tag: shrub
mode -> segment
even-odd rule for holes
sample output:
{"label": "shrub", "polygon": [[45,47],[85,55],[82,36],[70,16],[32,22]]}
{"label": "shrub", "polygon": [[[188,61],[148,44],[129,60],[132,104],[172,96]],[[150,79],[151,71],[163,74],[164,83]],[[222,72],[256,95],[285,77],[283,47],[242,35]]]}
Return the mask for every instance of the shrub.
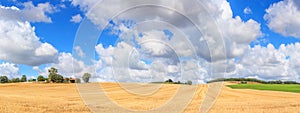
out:
{"label": "shrub", "polygon": [[37,78],[38,81],[45,81],[45,78],[41,75],[40,74]]}
{"label": "shrub", "polygon": [[9,81],[7,76],[0,76],[0,83],[8,83],[8,81]]}
{"label": "shrub", "polygon": [[89,73],[84,73],[84,76],[83,74],[82,78],[85,83],[88,83],[91,76],[91,74]]}
{"label": "shrub", "polygon": [[10,80],[13,84],[14,83],[20,82],[20,79],[18,78],[13,78]]}
{"label": "shrub", "polygon": [[69,83],[70,82],[70,78],[64,78],[64,83]]}
{"label": "shrub", "polygon": [[75,81],[75,83],[81,83],[81,80],[78,78],[76,78]]}
{"label": "shrub", "polygon": [[59,83],[62,83],[64,79],[63,80],[63,76],[59,75],[57,69],[52,67],[53,68],[48,69],[49,75],[48,74],[49,82]]}
{"label": "shrub", "polygon": [[247,81],[242,81],[239,83],[243,84],[247,84]]}
{"label": "shrub", "polygon": [[188,80],[187,83],[188,85],[192,85],[192,81],[190,80]]}
{"label": "shrub", "polygon": [[21,82],[26,82],[27,80],[27,79],[26,75],[22,75]]}
{"label": "shrub", "polygon": [[173,80],[171,79],[169,79],[164,82],[166,83],[173,83]]}

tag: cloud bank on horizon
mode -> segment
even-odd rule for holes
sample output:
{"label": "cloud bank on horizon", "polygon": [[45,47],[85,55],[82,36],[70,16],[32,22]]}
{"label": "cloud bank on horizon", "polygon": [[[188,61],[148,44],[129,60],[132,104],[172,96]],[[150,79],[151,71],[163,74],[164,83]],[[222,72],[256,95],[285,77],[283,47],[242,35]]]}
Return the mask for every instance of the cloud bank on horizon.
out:
{"label": "cloud bank on horizon", "polygon": [[[139,2],[132,0],[107,0],[100,2],[96,0],[77,0],[54,2],[42,2],[38,3],[28,2],[14,2],[7,0],[8,5],[0,1],[0,57],[2,61],[0,65],[1,75],[6,75],[11,78],[20,76],[24,71],[33,70],[36,74],[47,76],[47,68],[56,67],[62,75],[69,77],[80,77],[86,72],[93,73],[92,81],[148,82],[165,80],[170,78],[176,81],[184,81],[191,80],[195,83],[204,83],[212,78],[225,77],[249,77],[267,80],[293,80],[300,81],[300,30],[300,20],[296,18],[300,16],[300,4],[295,0],[276,1],[269,3],[267,8],[257,13],[253,6],[248,6],[241,8],[241,14],[237,14],[238,10],[234,6],[234,1],[220,0],[210,0],[189,2],[182,0],[163,1],[155,0]],[[66,21],[65,26],[78,25],[82,22],[89,21],[107,36],[100,36],[100,41],[93,47],[95,51],[95,58],[91,60],[84,46],[75,45],[71,42],[66,42],[61,39],[53,39],[57,35],[43,35],[44,32],[52,32],[56,30],[62,30],[69,34],[71,29],[60,29],[59,21]],[[65,20],[57,17],[64,15],[65,10],[71,10]],[[53,25],[53,29],[36,30],[36,28],[48,28],[43,24]],[[67,45],[74,48],[67,50],[56,47]],[[154,6],[148,4],[160,4],[169,8]],[[74,30],[71,40],[75,40],[76,31]],[[283,43],[287,40],[293,39],[292,43]],[[132,7],[132,6],[144,4],[143,7]],[[277,39],[269,38],[271,33]],[[87,41],[82,44],[89,44]],[[208,19],[213,17],[213,21]],[[203,11],[199,6],[205,9]]]}

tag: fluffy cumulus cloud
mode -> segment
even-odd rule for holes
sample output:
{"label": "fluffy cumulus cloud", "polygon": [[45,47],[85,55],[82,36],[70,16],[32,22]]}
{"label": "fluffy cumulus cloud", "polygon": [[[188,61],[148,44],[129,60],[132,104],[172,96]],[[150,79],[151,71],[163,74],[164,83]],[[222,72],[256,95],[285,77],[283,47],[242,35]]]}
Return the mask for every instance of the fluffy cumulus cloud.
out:
{"label": "fluffy cumulus cloud", "polygon": [[276,3],[272,4],[267,10],[266,8],[266,15],[265,13],[264,18],[268,23],[268,27],[272,30],[285,36],[292,36],[298,38],[300,38],[300,33],[298,29],[300,29],[300,20],[298,19],[300,15],[300,4],[298,0],[286,0]]}
{"label": "fluffy cumulus cloud", "polygon": [[[244,53],[248,46],[250,42],[251,42],[260,36],[261,36],[260,25],[260,24],[255,21],[251,19],[245,22],[241,20],[242,19],[238,16],[232,18],[233,15],[230,6],[228,2],[224,1],[216,3],[212,3],[219,7],[217,12],[221,12],[220,14],[216,13],[215,15],[217,20],[217,24],[219,29],[223,36],[223,39],[225,43],[226,53],[227,58],[234,58],[240,56]],[[205,32],[212,32],[213,30],[214,29],[209,29]]]}
{"label": "fluffy cumulus cloud", "polygon": [[81,22],[82,18],[80,14],[79,14],[72,16],[72,17],[70,21],[72,22],[77,23]]}
{"label": "fluffy cumulus cloud", "polygon": [[46,67],[41,69],[36,69],[38,70],[40,75],[47,76],[48,74],[48,69],[52,67],[58,69],[58,73],[64,76],[65,77],[74,77],[81,78],[84,73],[89,73],[93,75],[94,75],[94,68],[93,66],[85,65],[83,61],[80,61],[74,58],[71,53],[64,53],[64,52],[59,54],[57,63],[52,63],[47,66]]}
{"label": "fluffy cumulus cloud", "polygon": [[[141,22],[151,20],[163,21],[173,25],[178,28],[182,30],[187,36],[186,36],[192,43],[197,52],[198,55],[208,60],[218,60],[226,58],[224,57],[232,58],[239,56],[247,49],[248,44],[260,36],[261,36],[260,28],[260,24],[255,21],[251,19],[245,22],[241,20],[239,16],[233,17],[231,8],[229,4],[226,0],[221,0],[205,1],[199,2],[203,5],[208,7],[201,7],[198,3],[198,1],[190,2],[186,2],[182,0],[174,1],[147,1],[143,2],[115,0],[99,2],[95,1],[90,1],[86,2],[82,0],[75,0],[71,2],[73,5],[78,6],[86,13],[86,17],[92,21],[96,25],[100,26],[102,29],[114,16],[115,21],[127,19],[132,20],[136,22]],[[133,6],[147,4],[161,5],[176,9],[174,10],[170,10],[164,9],[160,7],[151,7],[147,6],[143,7],[139,7],[139,10],[134,10]],[[216,21],[212,21],[204,14],[209,14],[210,16],[215,18]],[[189,22],[186,18],[193,20],[193,23],[189,23]],[[196,27],[200,27],[201,34]],[[225,44],[227,48],[220,47]],[[186,34],[194,34],[194,36],[190,36]],[[125,27],[120,26],[120,30]],[[125,10],[127,12],[119,13]],[[184,17],[178,13],[184,14]],[[226,57],[224,52],[225,50],[227,55]],[[114,4],[113,8],[109,3],[110,4]],[[211,59],[212,55],[215,59]],[[190,11],[191,8],[194,11]],[[107,15],[103,15],[104,12]],[[198,26],[195,26],[196,23]]]}
{"label": "fluffy cumulus cloud", "polygon": [[252,14],[252,9],[251,11],[250,7],[247,7],[243,10],[244,14]]}
{"label": "fluffy cumulus cloud", "polygon": [[0,59],[17,64],[24,64],[33,66],[37,66],[43,64],[55,62],[57,61],[57,57],[58,51],[50,44],[46,42],[41,42],[35,32],[35,27],[31,26],[30,22],[51,22],[51,18],[47,16],[47,13],[52,13],[56,10],[51,4],[47,3],[40,3],[36,6],[31,2],[20,3],[24,8],[20,9],[14,6],[9,7],[1,6],[0,7]]}
{"label": "fluffy cumulus cloud", "polygon": [[[210,62],[208,62],[203,59],[201,60],[197,60],[194,58],[188,58],[183,61],[180,60],[181,57],[176,54],[176,50],[169,47],[167,43],[171,43],[166,34],[162,31],[150,31],[142,33],[141,39],[136,39],[136,43],[131,43],[124,40],[120,42],[115,46],[110,46],[105,49],[101,43],[96,46],[96,51],[99,56],[99,60],[96,63],[97,76],[98,80],[105,81],[133,82],[146,82],[161,81],[169,79],[176,81],[181,81],[185,82],[188,80],[193,80],[193,83],[203,83],[207,80],[208,74],[207,69],[210,67],[206,65]],[[169,40],[164,43],[160,40]],[[160,39],[159,41],[155,39]],[[121,35],[124,36],[124,34]]]}
{"label": "fluffy cumulus cloud", "polygon": [[48,23],[52,22],[51,18],[46,14],[50,14],[56,11],[56,8],[49,3],[40,3],[35,6],[31,1],[29,2],[21,3],[21,4],[23,8],[21,9],[18,8],[14,6],[9,7],[1,6],[0,4],[0,15],[2,19],[9,20],[14,20],[21,21],[26,22],[24,21],[37,22],[48,22]]}
{"label": "fluffy cumulus cloud", "polygon": [[[180,62],[180,66],[168,65],[168,63],[161,62],[155,62],[150,66],[153,66],[152,73],[150,73],[157,76],[158,80],[170,78],[174,80],[193,80],[193,83],[202,83],[208,80],[216,78],[229,77],[236,77],[234,78],[245,77],[256,78],[266,80],[287,80],[296,81],[300,82],[300,73],[299,69],[300,65],[299,55],[300,51],[300,43],[293,44],[285,45],[283,44],[277,49],[271,44],[265,47],[258,45],[252,48],[248,46],[247,50],[245,52],[242,56],[232,59],[228,59],[227,61],[223,61],[209,62],[203,59],[197,60],[184,59]],[[171,73],[176,72],[181,73],[174,76],[166,76]],[[139,71],[139,73],[145,75],[150,74],[148,72]],[[183,78],[178,79],[178,75]],[[134,72],[133,75],[138,72]]]}
{"label": "fluffy cumulus cloud", "polygon": [[80,46],[76,46],[74,47],[76,54],[80,57],[85,57],[85,53],[83,51]]}
{"label": "fluffy cumulus cloud", "polygon": [[36,35],[34,29],[35,31],[35,28],[31,26],[29,22],[13,21],[7,20],[3,20],[1,16],[0,19],[0,59],[3,60],[18,64],[24,64],[34,66],[40,65],[42,64],[55,62],[57,57],[58,52],[51,44],[47,43],[42,43]]}
{"label": "fluffy cumulus cloud", "polygon": [[16,64],[8,63],[1,63],[0,65],[0,69],[1,71],[0,76],[7,76],[9,79],[17,77],[20,77],[19,68]]}
{"label": "fluffy cumulus cloud", "polygon": [[227,73],[227,76],[232,77],[250,77],[262,79],[267,80],[287,80],[300,81],[299,70],[300,65],[299,64],[300,61],[299,58],[300,43],[294,43],[296,44],[282,45],[277,49],[271,44],[270,43],[267,47],[263,47],[258,45],[252,48],[249,47],[249,50],[238,60],[234,66],[233,70]]}
{"label": "fluffy cumulus cloud", "polygon": [[[208,74],[225,72],[224,68],[227,66],[221,66],[214,70],[208,70],[209,66],[199,65],[204,64],[212,66],[219,66],[216,64],[224,64],[225,60],[234,58],[243,55],[248,48],[249,43],[262,35],[260,31],[260,24],[253,20],[243,21],[239,16],[233,17],[232,11],[229,3],[225,0],[200,1],[188,2],[183,0],[171,1],[162,1],[156,0],[139,2],[135,1],[109,0],[103,1],[99,3],[96,1],[72,0],[73,6],[79,6],[87,18],[101,29],[107,25],[109,20],[113,20],[113,25],[114,33],[118,34],[120,39],[116,46],[102,49],[101,45],[96,47],[100,59],[104,61],[104,64],[111,64],[106,60],[118,61],[118,64],[124,67],[129,65],[129,72],[135,73],[130,68],[141,70],[147,74],[144,69],[154,67],[150,65],[158,65],[157,60],[161,63],[160,69],[172,70],[182,62],[180,59],[188,59],[195,62],[196,69],[189,65],[190,69],[186,69],[185,75],[190,75],[187,79],[196,79],[202,81]],[[138,50],[138,57],[134,57],[135,60],[128,62],[129,54],[134,49]],[[157,73],[157,75],[172,75],[172,72],[162,72],[157,69],[152,69],[152,73]],[[104,56],[100,56],[106,54],[101,52],[113,48],[114,53],[110,57]],[[153,6],[147,6],[132,8],[136,5],[153,4]],[[161,5],[171,8],[167,9],[157,6]],[[173,35],[164,31],[167,30]],[[120,73],[127,71],[120,70]],[[123,21],[128,19],[129,22]],[[173,76],[178,76],[177,75],[173,73]],[[209,72],[204,70],[212,71]]]}

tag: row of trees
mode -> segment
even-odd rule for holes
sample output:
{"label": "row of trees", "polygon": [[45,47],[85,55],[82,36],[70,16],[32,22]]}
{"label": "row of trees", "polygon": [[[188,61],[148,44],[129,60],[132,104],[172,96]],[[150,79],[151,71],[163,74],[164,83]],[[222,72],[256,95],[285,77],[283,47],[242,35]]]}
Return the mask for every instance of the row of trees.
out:
{"label": "row of trees", "polygon": [[[55,83],[63,83],[65,80],[65,82],[69,82],[72,78],[64,78],[62,75],[58,74],[58,70],[57,69],[52,67],[53,68],[48,69],[49,74],[47,79],[45,78],[42,77],[44,76],[39,76],[38,79],[38,81],[47,80],[50,82]],[[83,74],[82,78],[85,83],[88,83],[91,76],[91,74],[89,73],[84,73],[84,76]],[[80,83],[82,81],[78,78],[76,78],[75,81],[76,83]]]}
{"label": "row of trees", "polygon": [[8,79],[8,77],[6,76],[0,76],[0,83],[13,83],[22,82],[26,82],[27,80],[27,79],[26,75],[22,75],[22,77],[20,78],[16,78]]}
{"label": "row of trees", "polygon": [[[36,80],[39,81],[44,81],[54,83],[60,83],[74,81],[76,83],[81,83],[81,82],[80,78],[66,78],[59,74],[58,75],[58,71],[57,69],[52,67],[53,68],[48,69],[48,70],[49,73],[48,78],[43,77],[45,76],[40,75],[36,78],[38,79],[32,79],[28,80],[29,81],[33,81],[35,82]],[[7,76],[0,76],[0,83],[10,83],[23,82],[27,82],[27,77],[25,76],[27,75],[24,75],[20,78],[13,78],[9,80]],[[82,80],[86,83],[88,83],[91,76],[91,74],[89,73],[84,73],[83,77],[82,75]]]}
{"label": "row of trees", "polygon": [[273,81],[267,81],[261,80],[254,78],[220,78],[218,79],[213,80],[207,82],[209,83],[215,82],[228,81],[241,81],[241,83],[254,82],[256,82],[264,84],[300,84],[300,83],[299,83],[295,81],[283,81],[279,80]]}
{"label": "row of trees", "polygon": [[192,85],[192,81],[190,80],[188,80],[188,81],[184,83],[185,82],[181,82],[179,81],[175,82],[171,79],[166,80],[164,83],[171,84],[185,84]]}

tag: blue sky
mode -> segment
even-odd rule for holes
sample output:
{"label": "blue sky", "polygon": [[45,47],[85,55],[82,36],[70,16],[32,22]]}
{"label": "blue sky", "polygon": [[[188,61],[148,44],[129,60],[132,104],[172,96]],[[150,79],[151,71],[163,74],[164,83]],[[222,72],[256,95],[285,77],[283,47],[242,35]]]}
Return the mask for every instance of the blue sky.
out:
{"label": "blue sky", "polygon": [[[265,46],[269,43],[271,43],[277,48],[282,44],[289,44],[293,43],[298,42],[300,41],[298,37],[298,39],[293,37],[286,37],[272,31],[268,28],[266,24],[266,20],[263,18],[266,12],[265,11],[270,5],[277,2],[281,1],[283,0],[267,0],[263,1],[259,0],[237,0],[239,1],[233,0],[228,0],[230,3],[233,13],[234,16],[239,16],[245,21],[249,20],[250,19],[256,20],[257,22],[261,23],[261,30],[265,35],[262,37],[260,38],[265,39],[269,41],[266,43],[260,43],[260,45]],[[252,14],[244,14],[244,9],[246,8],[248,7],[252,10]],[[256,44],[252,43],[252,46]]]}
{"label": "blue sky", "polygon": [[[35,22],[31,20],[24,20],[29,21],[30,25],[35,28],[35,34],[39,39],[41,43],[48,43],[52,45],[58,52],[58,54],[63,53],[74,53],[74,43],[75,37],[82,20],[93,20],[92,18],[86,15],[88,11],[85,9],[91,9],[89,5],[86,5],[84,1],[79,0],[69,1],[54,0],[49,2],[52,7],[56,7],[50,12],[45,11],[45,15],[49,18],[51,18],[52,22],[47,22],[43,21],[39,22]],[[286,36],[282,33],[270,28],[268,25],[269,20],[265,20],[266,11],[270,6],[272,4],[276,4],[282,0],[227,0],[233,13],[232,18],[234,18],[239,15],[243,22],[247,22],[249,19],[253,19],[255,21],[260,24],[260,31],[262,35],[257,37],[248,44],[251,48],[253,48],[258,45],[267,48],[269,44],[273,45],[278,50],[281,44],[294,44],[300,41],[300,37],[290,36]],[[19,63],[5,59],[1,59],[2,63],[6,62],[16,64],[19,66],[19,73],[31,76],[36,76],[42,73],[43,68],[53,66],[52,63],[45,63],[38,66],[40,71],[34,70],[32,65],[25,64]],[[115,45],[111,48],[116,47],[115,43],[118,38],[120,34],[113,34],[111,29],[105,29],[100,38],[97,44],[102,44],[105,49],[110,47],[110,45]],[[1,0],[0,5],[6,7],[10,7],[14,6],[22,10],[25,6],[21,4],[28,2],[28,0],[12,1],[14,0]],[[75,22],[69,21],[73,18],[71,17],[79,14],[82,18],[79,22]],[[35,7],[39,4],[48,2],[44,0],[37,0],[32,2]],[[164,30],[165,34],[170,36],[171,32],[167,30]],[[96,55],[96,60],[102,59],[101,55]],[[88,59],[82,58],[81,60],[91,61],[93,59]],[[245,14],[245,9],[248,8],[248,14]],[[239,58],[244,55],[236,56],[234,58]],[[147,66],[152,63],[146,62]],[[285,2],[290,1],[291,0],[286,0]],[[2,14],[1,16],[8,16]],[[143,59],[141,60],[148,61]]]}

